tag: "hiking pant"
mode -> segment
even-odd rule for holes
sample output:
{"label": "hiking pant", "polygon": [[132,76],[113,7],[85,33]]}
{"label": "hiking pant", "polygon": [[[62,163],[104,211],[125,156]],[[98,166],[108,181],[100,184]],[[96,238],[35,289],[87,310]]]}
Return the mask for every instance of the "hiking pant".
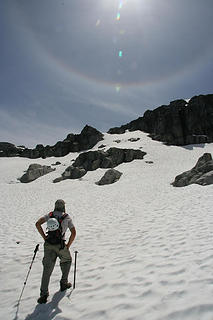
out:
{"label": "hiking pant", "polygon": [[61,281],[59,282],[66,284],[68,281],[68,277],[71,265],[72,260],[71,255],[69,250],[66,246],[62,249],[60,249],[62,245],[58,244],[52,245],[46,242],[44,244],[44,255],[42,263],[43,263],[43,272],[40,291],[41,291],[41,296],[46,295],[48,295],[48,289],[50,278],[51,275],[55,265],[57,257],[59,257],[60,261],[60,266],[62,274]]}

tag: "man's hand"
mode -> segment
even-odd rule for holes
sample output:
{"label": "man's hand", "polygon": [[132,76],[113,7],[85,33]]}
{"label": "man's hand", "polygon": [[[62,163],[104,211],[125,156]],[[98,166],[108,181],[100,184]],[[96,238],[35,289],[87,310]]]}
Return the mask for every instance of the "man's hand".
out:
{"label": "man's hand", "polygon": [[35,224],[38,231],[44,240],[44,242],[47,238],[46,234],[44,232],[42,227],[41,226],[42,224],[46,222],[44,218],[42,217],[35,223],[37,224]]}
{"label": "man's hand", "polygon": [[74,226],[71,230],[71,234],[67,244],[65,244],[67,248],[68,249],[69,249],[71,245],[74,240],[76,235],[76,230]]}

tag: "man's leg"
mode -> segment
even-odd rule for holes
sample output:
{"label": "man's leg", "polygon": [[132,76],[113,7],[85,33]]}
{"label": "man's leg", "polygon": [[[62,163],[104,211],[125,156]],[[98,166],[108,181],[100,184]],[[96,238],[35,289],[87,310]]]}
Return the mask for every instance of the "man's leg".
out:
{"label": "man's leg", "polygon": [[69,250],[65,245],[64,249],[59,250],[58,257],[59,255],[60,261],[60,266],[62,274],[61,281],[60,280],[61,291],[66,290],[66,289],[71,287],[71,285],[72,284],[68,283],[68,277],[71,266],[72,260],[71,255]]}
{"label": "man's leg", "polygon": [[40,290],[41,292],[41,296],[48,296],[49,294],[48,289],[50,278],[51,275],[54,268],[57,256],[57,254],[54,249],[53,247],[54,246],[47,243],[45,243],[44,246],[44,255],[42,263],[43,263],[43,273],[41,282],[41,286]]}

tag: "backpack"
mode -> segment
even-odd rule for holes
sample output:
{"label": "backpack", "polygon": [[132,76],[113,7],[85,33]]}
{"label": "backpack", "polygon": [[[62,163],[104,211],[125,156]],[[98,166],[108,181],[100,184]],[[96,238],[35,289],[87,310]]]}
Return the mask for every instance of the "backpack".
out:
{"label": "backpack", "polygon": [[53,212],[50,212],[49,215],[50,218],[54,218],[58,220],[59,224],[59,228],[57,230],[53,231],[48,231],[48,233],[46,241],[50,244],[61,244],[62,248],[64,248],[64,243],[65,241],[63,239],[64,233],[62,233],[62,228],[61,224],[64,219],[69,215],[65,213],[61,216],[61,218],[55,216]]}

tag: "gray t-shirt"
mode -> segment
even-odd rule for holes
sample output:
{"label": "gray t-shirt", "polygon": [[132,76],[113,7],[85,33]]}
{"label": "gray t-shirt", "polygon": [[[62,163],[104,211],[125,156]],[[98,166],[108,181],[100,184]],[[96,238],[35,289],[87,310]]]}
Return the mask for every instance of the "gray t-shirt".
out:
{"label": "gray t-shirt", "polygon": [[[61,224],[62,230],[62,234],[63,232],[64,236],[63,238],[65,239],[65,234],[68,228],[72,233],[71,229],[74,228],[74,225],[71,218],[68,213],[68,215],[64,218],[64,219]],[[53,213],[56,218],[61,218],[64,214],[63,212],[55,211]],[[43,216],[43,218],[44,218],[46,222],[51,218],[50,213]]]}

